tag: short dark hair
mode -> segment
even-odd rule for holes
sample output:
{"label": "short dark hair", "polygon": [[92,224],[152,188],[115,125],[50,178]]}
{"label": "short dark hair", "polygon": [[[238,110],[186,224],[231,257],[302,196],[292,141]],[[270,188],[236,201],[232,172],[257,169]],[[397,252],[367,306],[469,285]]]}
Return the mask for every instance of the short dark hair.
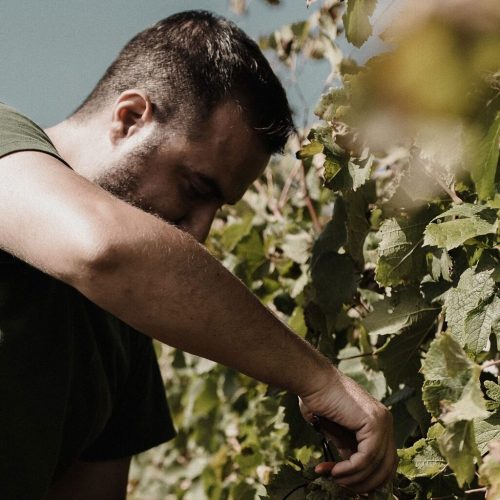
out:
{"label": "short dark hair", "polygon": [[224,18],[202,10],[179,12],[162,20],[138,34],[125,46],[86,99],[73,115],[77,119],[86,119],[128,88],[139,88],[145,90],[153,101],[156,120],[166,122],[172,119],[193,124],[198,120],[206,119],[217,105],[232,98],[242,106],[249,124],[256,132],[269,154],[282,150],[288,138],[295,130],[285,91],[256,43],[233,23]]}

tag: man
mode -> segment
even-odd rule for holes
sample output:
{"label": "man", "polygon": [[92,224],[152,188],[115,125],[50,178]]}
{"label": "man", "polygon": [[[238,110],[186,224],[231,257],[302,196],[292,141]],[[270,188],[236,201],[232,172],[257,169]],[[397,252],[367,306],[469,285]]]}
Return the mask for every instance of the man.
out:
{"label": "man", "polygon": [[235,203],[265,167],[270,155],[282,148],[293,127],[285,93],[257,46],[233,24],[202,11],[179,13],[142,32],[129,42],[80,108],[70,118],[44,132],[10,108],[0,105],[0,249],[0,375],[0,497],[7,500],[40,499],[123,500],[131,456],[174,436],[149,337],[222,363],[260,380],[287,389],[300,397],[305,418],[319,415],[356,433],[357,450],[341,450],[346,459],[338,464],[323,464],[319,470],[358,491],[369,491],[390,478],[396,463],[390,415],[386,409],[278,320],[248,290],[201,247],[216,212],[223,203]]}

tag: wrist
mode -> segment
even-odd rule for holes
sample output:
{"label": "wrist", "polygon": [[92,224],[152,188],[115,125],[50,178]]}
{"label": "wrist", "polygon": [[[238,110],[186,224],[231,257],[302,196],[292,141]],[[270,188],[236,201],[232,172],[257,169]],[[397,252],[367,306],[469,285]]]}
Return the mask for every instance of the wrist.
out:
{"label": "wrist", "polygon": [[320,361],[316,362],[313,369],[308,369],[308,372],[301,378],[302,386],[298,392],[298,396],[305,402],[312,399],[314,400],[323,398],[323,394],[333,391],[331,390],[339,385],[340,372],[325,356],[319,355]]}

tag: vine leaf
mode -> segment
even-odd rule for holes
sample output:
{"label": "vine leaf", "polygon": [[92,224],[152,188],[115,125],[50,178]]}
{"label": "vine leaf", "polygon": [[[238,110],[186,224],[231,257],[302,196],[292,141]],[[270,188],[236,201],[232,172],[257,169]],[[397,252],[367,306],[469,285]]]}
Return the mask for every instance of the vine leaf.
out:
{"label": "vine leaf", "polygon": [[472,362],[455,339],[447,334],[442,334],[432,342],[422,364],[422,372],[425,378],[423,393],[423,400],[428,410],[434,417],[439,418],[442,412],[441,403],[443,401],[454,403],[460,399],[465,388],[470,379],[475,375],[474,369],[477,365]]}
{"label": "vine leaf", "polygon": [[441,415],[441,419],[446,425],[453,424],[459,421],[464,420],[470,421],[476,419],[485,419],[490,415],[486,410],[486,405],[480,385],[479,380],[481,369],[478,365],[472,367],[471,376],[468,381],[463,390],[459,400],[454,403],[449,404],[442,402],[443,413]]}
{"label": "vine leaf", "polygon": [[474,149],[475,154],[470,169],[472,178],[475,184],[480,199],[485,199],[493,197],[495,193],[495,178],[499,156],[499,149],[498,145],[500,137],[500,113],[497,114],[486,134],[479,140],[477,145]]}
{"label": "vine leaf", "polygon": [[436,439],[430,437],[432,431],[438,436],[443,430],[441,425],[437,424],[433,428],[429,429],[428,437],[418,440],[411,447],[404,449],[398,449],[398,455],[400,460],[398,468],[398,472],[403,475],[412,480],[418,477],[432,477],[438,474],[444,470],[446,466],[446,461],[440,453]]}
{"label": "vine leaf", "polygon": [[[471,325],[480,323],[480,318],[474,317],[481,312],[473,312],[481,303],[485,303],[495,294],[495,283],[491,277],[492,271],[488,270],[477,272],[472,268],[468,268],[461,276],[456,287],[450,289],[445,299],[444,305],[446,313],[446,319],[450,332],[463,348],[468,343],[477,349],[481,344],[480,340],[473,341],[473,332],[470,331]],[[466,334],[466,321],[469,314],[469,329]],[[494,301],[496,311],[498,302]]]}
{"label": "vine leaf", "polygon": [[467,351],[477,355],[486,349],[488,340],[494,324],[500,320],[500,297],[493,295],[488,299],[480,303],[477,307],[468,312],[465,318],[464,327],[464,340]]}
{"label": "vine leaf", "polygon": [[428,328],[435,318],[440,309],[428,304],[414,288],[404,288],[399,291],[394,293],[392,297],[386,297],[373,305],[373,310],[364,320],[365,329],[372,335],[383,335],[400,334],[403,330],[412,329]]}
{"label": "vine leaf", "polygon": [[314,265],[311,269],[312,281],[316,294],[317,302],[325,313],[329,314],[336,313],[344,303],[348,302],[353,296],[357,290],[358,277],[355,272],[353,259],[348,255],[330,252],[324,254],[317,258]]}
{"label": "vine leaf", "polygon": [[372,25],[370,24],[369,17],[373,14],[376,4],[376,0],[348,0],[346,11],[343,17],[344,26],[346,31],[346,37],[349,42],[359,48],[369,37],[372,33]]}
{"label": "vine leaf", "polygon": [[379,355],[379,359],[380,367],[383,371],[389,386],[396,390],[403,383],[415,387],[416,377],[421,365],[419,350],[422,343],[429,333],[428,323],[421,323],[394,337]]}
{"label": "vine leaf", "polygon": [[[266,487],[270,500],[281,500],[295,488],[305,484],[305,481],[302,472],[289,465],[283,465],[280,469],[277,475],[273,477],[273,481]],[[298,498],[305,498],[304,494]]]}
{"label": "vine leaf", "polygon": [[[495,210],[488,207],[464,203],[456,206],[434,218],[425,230],[424,246],[435,246],[449,250],[456,248],[468,240],[480,236],[488,234],[495,233],[498,227],[498,223]],[[435,220],[442,219],[449,217],[459,217],[459,218],[439,223]]]}
{"label": "vine leaf", "polygon": [[483,463],[479,469],[480,480],[479,480],[480,484],[488,487],[487,497],[492,499],[496,498],[500,498],[500,441],[497,440],[490,443],[489,448],[490,452],[485,458]]}
{"label": "vine leaf", "polygon": [[500,412],[495,412],[486,419],[477,419],[474,421],[475,437],[477,445],[482,456],[487,452],[489,442],[500,439]]}
{"label": "vine leaf", "polygon": [[458,484],[461,488],[465,483],[470,483],[474,477],[475,466],[474,465],[474,460],[479,454],[474,436],[474,427],[472,421],[460,420],[446,427],[441,436],[438,437],[438,441],[440,452],[448,461],[449,465],[455,473]]}
{"label": "vine leaf", "polygon": [[252,228],[253,218],[253,213],[246,213],[240,221],[234,223],[227,226],[222,234],[221,239],[222,245],[226,248],[228,252],[232,251],[236,246],[243,238],[249,234]]}
{"label": "vine leaf", "polygon": [[420,281],[426,270],[425,253],[421,246],[424,231],[427,221],[422,217],[413,219],[401,218],[392,218],[384,221],[377,234],[377,238],[380,242],[377,252],[379,257],[376,272],[376,279],[383,286],[395,286],[405,283]]}
{"label": "vine leaf", "polygon": [[487,395],[491,400],[486,403],[488,410],[496,410],[500,409],[500,386],[492,381],[486,380],[484,383],[486,390]]}

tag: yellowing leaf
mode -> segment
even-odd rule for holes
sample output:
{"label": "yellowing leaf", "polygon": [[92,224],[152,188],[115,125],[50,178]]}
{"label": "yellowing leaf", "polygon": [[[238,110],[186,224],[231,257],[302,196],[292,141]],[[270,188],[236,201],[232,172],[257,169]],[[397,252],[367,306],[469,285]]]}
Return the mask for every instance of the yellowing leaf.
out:
{"label": "yellowing leaf", "polygon": [[479,482],[480,484],[488,487],[487,499],[495,499],[500,498],[500,441],[497,440],[490,443],[489,446],[489,453],[485,458],[479,470],[480,477]]}
{"label": "yellowing leaf", "polygon": [[398,467],[398,473],[403,475],[412,480],[418,477],[431,477],[439,473],[445,469],[446,465],[446,461],[440,453],[435,439],[420,439],[409,448],[397,450],[400,461]]}
{"label": "yellowing leaf", "polygon": [[360,47],[369,37],[372,33],[372,27],[368,18],[372,15],[376,5],[376,0],[348,0],[347,4],[347,8],[343,18],[346,35],[348,41],[357,47]]}
{"label": "yellowing leaf", "polygon": [[438,439],[439,449],[441,453],[447,460],[450,466],[455,473],[458,484],[462,487],[466,483],[470,483],[474,477],[475,468],[474,461],[479,455],[476,443],[474,437],[473,421],[459,421],[446,427],[442,434]]}

